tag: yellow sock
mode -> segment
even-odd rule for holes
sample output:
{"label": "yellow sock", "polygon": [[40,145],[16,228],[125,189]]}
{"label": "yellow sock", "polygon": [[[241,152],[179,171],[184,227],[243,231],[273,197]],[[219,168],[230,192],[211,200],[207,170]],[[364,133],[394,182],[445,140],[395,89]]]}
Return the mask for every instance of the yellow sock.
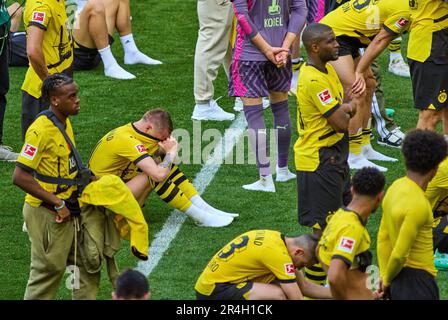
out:
{"label": "yellow sock", "polygon": [[169,178],[185,195],[188,199],[191,199],[192,197],[197,195],[198,193],[194,186],[180,169],[180,168],[174,165],[170,173]]}
{"label": "yellow sock", "polygon": [[362,129],[362,140],[361,144],[362,146],[369,145],[370,143],[370,139],[372,132],[372,130],[370,129]]}
{"label": "yellow sock", "polygon": [[401,53],[401,47],[402,39],[403,38],[399,37],[393,40],[392,40],[388,47],[389,51],[392,53]]}
{"label": "yellow sock", "polygon": [[349,134],[349,152],[353,154],[357,155],[361,154],[362,148],[362,133],[358,133],[360,134]]}
{"label": "yellow sock", "polygon": [[174,184],[170,178],[170,176],[176,171],[174,167],[168,177],[162,182],[156,184],[155,189],[160,198],[172,207],[179,210],[179,211],[183,212],[189,208],[192,204],[188,197],[183,193],[175,183]]}

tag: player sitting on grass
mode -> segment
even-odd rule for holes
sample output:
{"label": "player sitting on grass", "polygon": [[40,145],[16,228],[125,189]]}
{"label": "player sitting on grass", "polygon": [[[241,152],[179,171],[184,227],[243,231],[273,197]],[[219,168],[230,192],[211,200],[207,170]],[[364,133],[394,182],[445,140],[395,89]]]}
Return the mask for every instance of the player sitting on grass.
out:
{"label": "player sitting on grass", "polygon": [[185,213],[196,221],[199,226],[220,227],[229,225],[237,214],[229,214],[214,208],[203,200],[195,188],[178,166],[172,164],[177,154],[178,144],[176,140],[170,136],[173,129],[173,125],[169,113],[162,109],[154,109],[145,113],[143,117],[138,121],[121,126],[107,133],[97,144],[90,158],[89,166],[93,173],[98,176],[109,174],[120,176],[130,189],[142,207],[146,199],[152,190],[156,191],[160,198],[173,207]]}

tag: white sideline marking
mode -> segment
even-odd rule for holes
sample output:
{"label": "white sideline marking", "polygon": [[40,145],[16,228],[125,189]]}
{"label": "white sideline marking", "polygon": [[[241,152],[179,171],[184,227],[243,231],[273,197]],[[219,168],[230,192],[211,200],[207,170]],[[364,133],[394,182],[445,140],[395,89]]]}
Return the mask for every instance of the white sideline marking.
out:
{"label": "white sideline marking", "polygon": [[[213,153],[203,166],[201,170],[194,179],[193,183],[200,196],[211,182],[218,171],[223,161],[232,150],[235,145],[240,139],[247,124],[243,113],[240,113],[225,133],[224,138],[219,141],[213,150]],[[178,210],[173,210],[161,230],[156,235],[149,248],[149,259],[146,261],[140,261],[135,269],[141,272],[147,277],[150,275],[168,249],[171,243],[175,238],[187,216]]]}

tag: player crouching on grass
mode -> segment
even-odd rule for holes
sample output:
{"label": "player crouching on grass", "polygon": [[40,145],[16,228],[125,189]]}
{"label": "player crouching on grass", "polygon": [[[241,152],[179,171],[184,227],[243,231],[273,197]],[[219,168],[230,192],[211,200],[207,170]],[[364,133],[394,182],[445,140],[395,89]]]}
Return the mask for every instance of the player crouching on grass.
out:
{"label": "player crouching on grass", "polygon": [[311,266],[317,262],[315,254],[317,243],[317,237],[307,234],[294,237],[287,237],[279,232],[270,230],[252,230],[235,238],[220,250],[209,262],[197,281],[195,287],[197,300],[302,300],[304,295],[315,298],[331,299],[331,294],[329,288],[314,284],[305,280],[301,269],[305,266]]}
{"label": "player crouching on grass", "polygon": [[216,209],[203,200],[193,185],[176,164],[172,164],[177,154],[178,143],[171,135],[174,127],[169,113],[163,109],[157,108],[147,112],[138,121],[124,125],[114,129],[105,135],[97,144],[89,161],[89,167],[95,175],[100,176],[110,174],[118,176],[125,182],[142,207],[151,191],[155,190],[160,198],[174,208],[188,215],[200,226],[221,227],[229,225],[238,214],[228,213]]}
{"label": "player crouching on grass", "polygon": [[323,233],[317,249],[317,255],[320,263],[326,273],[332,294],[335,299],[373,299],[381,297],[367,288],[366,284],[368,275],[365,271],[372,261],[372,255],[369,250],[371,241],[366,225],[368,218],[379,206],[382,199],[385,182],[385,177],[377,168],[367,167],[356,172],[353,177],[351,190],[353,198],[347,206],[339,209],[331,218]]}

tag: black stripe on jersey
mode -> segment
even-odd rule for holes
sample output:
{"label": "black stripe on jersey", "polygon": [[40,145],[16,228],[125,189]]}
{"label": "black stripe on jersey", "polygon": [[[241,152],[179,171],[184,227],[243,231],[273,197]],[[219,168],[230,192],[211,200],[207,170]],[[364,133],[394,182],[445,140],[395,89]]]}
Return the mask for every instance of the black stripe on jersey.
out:
{"label": "black stripe on jersey", "polygon": [[318,138],[319,141],[323,140],[337,133],[335,132],[337,131],[332,130],[334,131],[331,131],[325,134]]}
{"label": "black stripe on jersey", "polygon": [[442,18],[434,19],[434,23],[437,23],[445,20],[448,19],[448,13],[447,15],[440,17]]}
{"label": "black stripe on jersey", "polygon": [[305,277],[308,279],[316,281],[325,281],[326,279],[326,275],[318,276],[308,273],[305,270]]}
{"label": "black stripe on jersey", "polygon": [[28,27],[33,26],[35,26],[41,29],[46,31],[47,29],[47,27],[37,22],[35,22],[31,21],[30,23],[29,21]]}
{"label": "black stripe on jersey", "polygon": [[165,198],[162,200],[165,201],[167,203],[171,202],[180,191],[180,189],[176,186],[175,186],[169,195]]}
{"label": "black stripe on jersey", "polygon": [[29,173],[33,173],[35,170],[26,165],[19,162],[16,162],[16,166],[20,168]]}
{"label": "black stripe on jersey", "polygon": [[149,157],[149,154],[145,153],[147,154],[142,155],[132,162],[135,164],[136,165],[141,161],[146,158]]}
{"label": "black stripe on jersey", "polygon": [[[167,191],[171,184],[171,181],[169,180],[164,180],[166,181],[162,183],[158,183],[155,188],[158,195],[161,196]],[[160,189],[158,191],[157,189],[160,185]]]}
{"label": "black stripe on jersey", "polygon": [[291,283],[296,282],[296,279],[284,280],[277,279],[276,281],[280,283]]}
{"label": "black stripe on jersey", "polygon": [[333,255],[331,259],[333,260],[334,259],[339,259],[345,262],[348,266],[349,268],[352,264],[352,262],[345,257],[344,257],[340,255]]}
{"label": "black stripe on jersey", "polygon": [[339,103],[332,108],[323,114],[323,117],[327,118],[331,116],[334,112],[340,108],[340,104]]}
{"label": "black stripe on jersey", "polygon": [[307,267],[305,268],[311,271],[318,272],[324,272],[322,268],[323,267],[319,267],[314,265],[313,266]]}
{"label": "black stripe on jersey", "polygon": [[383,23],[383,26],[382,26],[389,34],[393,35],[397,35],[399,34],[389,28],[385,25]]}

